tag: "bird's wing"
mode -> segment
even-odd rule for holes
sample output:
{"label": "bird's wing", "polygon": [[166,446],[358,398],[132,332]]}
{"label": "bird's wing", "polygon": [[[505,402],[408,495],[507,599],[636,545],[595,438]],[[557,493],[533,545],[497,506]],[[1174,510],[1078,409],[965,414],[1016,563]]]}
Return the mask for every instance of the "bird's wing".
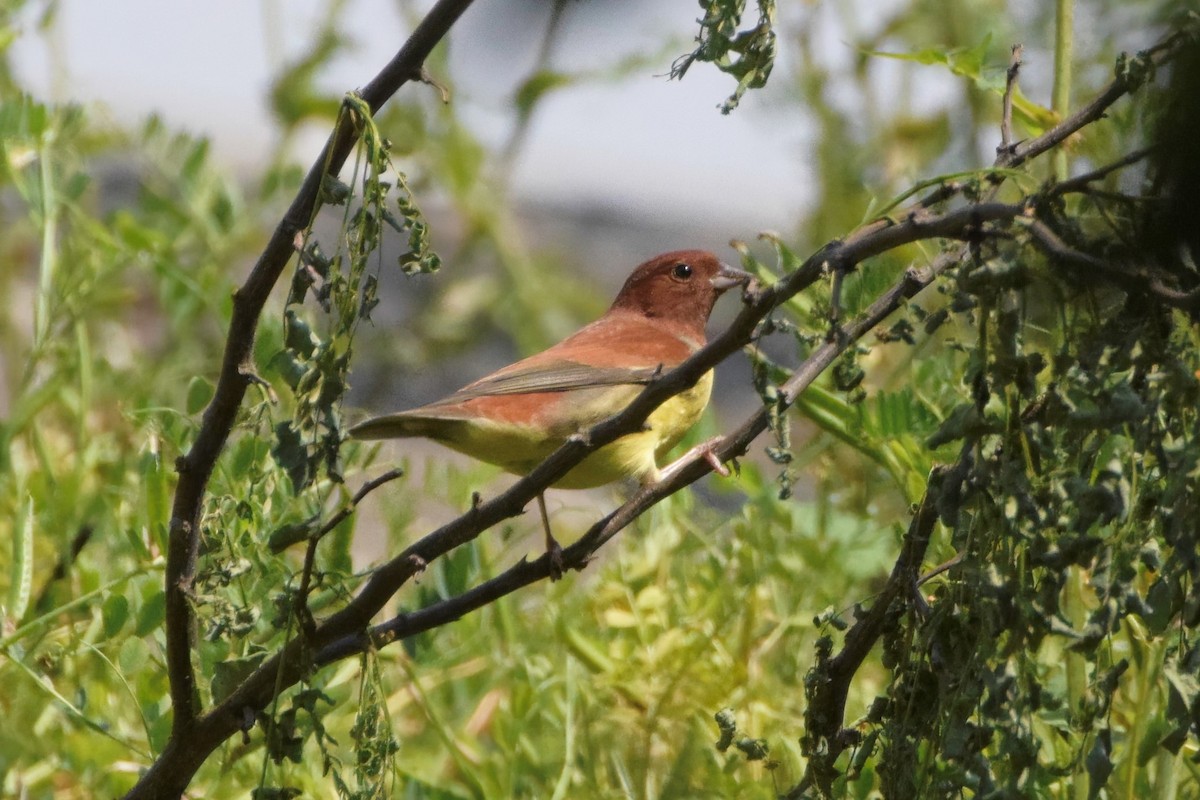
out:
{"label": "bird's wing", "polygon": [[442,441],[471,454],[471,450],[455,444],[477,426],[512,426],[513,430],[537,429],[539,440],[566,436],[619,412],[634,399],[642,386],[680,363],[699,346],[688,339],[678,337],[655,322],[635,315],[610,313],[551,348],[503,368],[468,385],[449,396],[414,409],[367,420],[351,428],[350,435],[365,439],[422,436]]}
{"label": "bird's wing", "polygon": [[[535,424],[543,428],[546,436],[567,436],[581,428],[595,423],[619,411],[637,395],[640,386],[648,383],[662,371],[659,367],[629,368],[591,366],[574,362],[534,360],[530,363],[520,362],[475,382],[447,397],[414,409],[373,418],[353,426],[349,434],[360,439],[396,438],[417,436],[452,442],[463,435],[457,424],[481,420],[519,426]],[[535,395],[558,394],[563,400],[550,402]]]}
{"label": "bird's wing", "polygon": [[534,363],[521,362],[477,381],[443,399],[430,404],[426,408],[457,404],[474,398],[505,395],[558,392],[623,385],[646,385],[664,370],[661,366],[635,368],[595,366],[565,360]]}

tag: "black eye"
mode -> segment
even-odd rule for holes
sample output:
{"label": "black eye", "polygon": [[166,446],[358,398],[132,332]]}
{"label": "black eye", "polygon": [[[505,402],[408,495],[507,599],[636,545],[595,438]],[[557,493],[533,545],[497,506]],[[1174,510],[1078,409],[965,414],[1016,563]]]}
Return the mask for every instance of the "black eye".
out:
{"label": "black eye", "polygon": [[679,263],[674,266],[672,273],[674,277],[680,280],[689,280],[693,273],[693,270],[691,266],[685,263]]}

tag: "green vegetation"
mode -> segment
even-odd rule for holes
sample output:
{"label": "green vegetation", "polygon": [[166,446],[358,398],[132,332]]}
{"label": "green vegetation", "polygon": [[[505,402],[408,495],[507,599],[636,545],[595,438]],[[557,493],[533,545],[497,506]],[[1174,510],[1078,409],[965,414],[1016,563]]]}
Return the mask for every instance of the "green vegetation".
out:
{"label": "green vegetation", "polygon": [[[392,474],[375,449],[342,442],[345,392],[366,359],[395,359],[414,375],[461,349],[480,326],[505,332],[522,352],[543,346],[602,305],[557,254],[526,249],[499,160],[434,88],[410,86],[372,118],[373,95],[323,96],[313,79],[342,46],[336,1],[306,58],[278,78],[272,97],[284,140],[315,119],[355,144],[342,172],[314,183],[317,226],[283,242],[291,262],[259,316],[242,281],[304,177],[294,166],[274,163],[241,187],[211,164],[207,146],[154,119],[126,131],[99,123],[90,108],[53,105],[24,93],[7,62],[19,1],[0,3],[0,604],[0,796],[106,798],[132,791],[150,765],[200,753],[182,777],[192,797],[631,798],[915,797],[1181,798],[1200,795],[1199,521],[1200,517],[1200,279],[1192,198],[1200,162],[1178,130],[1195,131],[1196,20],[1133,1],[1078,4],[1097,21],[1084,51],[1056,21],[1071,19],[1069,0],[1020,20],[1005,2],[900,3],[889,20],[858,30],[854,4],[703,3],[697,51],[676,62],[676,73],[719,67],[736,84],[722,110],[746,115],[760,87],[812,113],[818,199],[794,229],[739,248],[767,290],[747,304],[750,355],[765,427],[735,475],[652,502],[642,492],[620,507],[636,520],[585,569],[550,584],[539,561],[518,566],[539,524],[489,468],[436,458]],[[402,324],[403,355],[356,350],[384,281],[436,286],[433,309]],[[524,129],[547,96],[627,71],[560,74],[542,59],[510,103],[515,132]],[[191,524],[179,504],[231,385],[239,389]],[[389,567],[355,562],[355,538],[374,532],[353,512],[369,479]],[[436,194],[465,236],[453,253],[435,253],[423,209]],[[811,38],[838,12],[856,58],[840,69]],[[456,515],[461,546],[443,546],[416,500],[435,497]],[[222,364],[229,329],[249,312],[258,327],[246,364]],[[453,603],[488,580],[514,586],[460,618]],[[1112,25],[1134,28],[1144,53],[1121,55],[1098,44]],[[578,517],[578,564],[610,533],[585,512]],[[1048,56],[1011,72],[1008,42],[1024,41]],[[1062,121],[1110,87],[1104,118]],[[454,83],[443,47],[424,62],[439,82]],[[408,244],[398,264],[378,254],[384,236]],[[933,86],[944,99],[917,108],[903,101]],[[1041,137],[1071,128],[1064,145],[1041,147]],[[1071,86],[1048,72],[1073,63]],[[879,102],[885,77],[901,101]],[[709,419],[695,438],[726,432]],[[481,533],[472,509],[496,523]]]}

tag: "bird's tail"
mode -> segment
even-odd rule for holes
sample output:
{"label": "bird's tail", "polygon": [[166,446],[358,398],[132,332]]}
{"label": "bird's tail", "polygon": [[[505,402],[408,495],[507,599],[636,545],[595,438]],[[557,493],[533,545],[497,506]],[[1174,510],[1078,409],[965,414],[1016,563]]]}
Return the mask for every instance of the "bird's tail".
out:
{"label": "bird's tail", "polygon": [[355,425],[349,429],[349,435],[355,439],[372,440],[403,438],[425,438],[438,439],[446,426],[453,421],[442,418],[416,415],[406,412],[392,414],[371,418]]}

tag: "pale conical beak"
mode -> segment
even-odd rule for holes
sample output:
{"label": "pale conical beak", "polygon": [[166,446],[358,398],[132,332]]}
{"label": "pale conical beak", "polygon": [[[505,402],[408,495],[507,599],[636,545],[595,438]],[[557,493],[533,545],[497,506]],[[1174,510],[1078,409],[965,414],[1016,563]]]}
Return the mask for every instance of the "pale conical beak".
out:
{"label": "pale conical beak", "polygon": [[752,277],[749,273],[722,263],[719,272],[710,279],[712,284],[717,291],[722,292],[736,286],[748,284]]}

